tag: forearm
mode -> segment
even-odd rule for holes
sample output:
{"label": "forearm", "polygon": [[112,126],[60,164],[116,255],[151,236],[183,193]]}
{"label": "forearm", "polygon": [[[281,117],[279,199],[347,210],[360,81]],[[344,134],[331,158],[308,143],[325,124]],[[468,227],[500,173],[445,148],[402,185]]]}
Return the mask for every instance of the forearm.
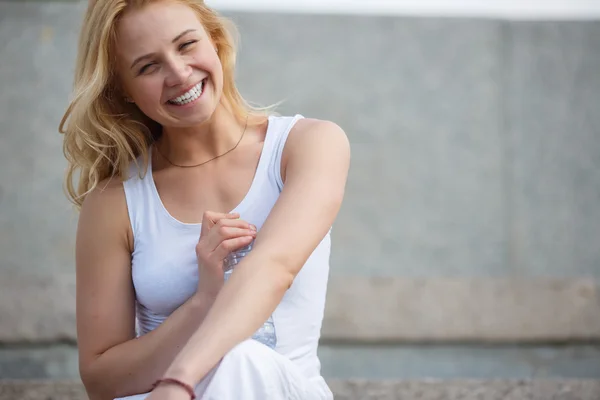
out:
{"label": "forearm", "polygon": [[116,346],[108,350],[98,357],[86,370],[82,377],[92,400],[106,400],[133,394],[149,392],[152,384],[163,375],[175,357],[185,345],[192,334],[198,329],[211,306],[214,300],[207,296],[195,295],[174,312],[158,327],[147,334]]}
{"label": "forearm", "polygon": [[285,292],[291,284],[293,278],[281,268],[267,263],[252,262],[255,258],[251,252],[237,267],[219,293],[213,305],[199,329],[192,336],[166,372],[167,376],[182,379],[191,384],[196,384],[216,365],[223,356],[237,344],[250,337],[264,322],[272,313],[280,302]]}

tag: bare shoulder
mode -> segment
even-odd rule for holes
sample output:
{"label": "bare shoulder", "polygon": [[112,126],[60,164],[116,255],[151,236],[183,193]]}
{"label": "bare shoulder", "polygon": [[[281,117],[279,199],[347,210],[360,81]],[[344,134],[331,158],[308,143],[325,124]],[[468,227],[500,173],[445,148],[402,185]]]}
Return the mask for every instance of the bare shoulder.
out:
{"label": "bare shoulder", "polygon": [[81,208],[81,216],[96,219],[102,219],[106,217],[113,220],[120,215],[119,210],[126,211],[126,204],[125,195],[122,182],[116,178],[108,178],[100,182],[91,192],[87,194]]}
{"label": "bare shoulder", "polygon": [[340,145],[342,150],[349,147],[348,137],[342,128],[334,122],[327,120],[323,120],[308,118],[299,119],[290,132],[286,147],[291,148],[298,146],[326,146],[334,144]]}
{"label": "bare shoulder", "polygon": [[124,202],[124,195],[123,184],[121,180],[117,178],[106,178],[98,183],[98,185],[85,197],[84,206],[88,204],[93,207],[105,202],[110,202],[119,201],[120,197]]}
{"label": "bare shoulder", "polygon": [[323,135],[331,135],[341,137],[346,137],[345,133],[341,127],[333,121],[310,118],[305,118],[298,120],[290,132],[290,136],[304,136],[308,134]]}
{"label": "bare shoulder", "polygon": [[283,150],[282,159],[282,176],[285,182],[286,171],[291,159],[298,160],[298,162],[314,164],[325,158],[330,162],[338,162],[346,165],[350,157],[350,146],[348,138],[344,130],[337,124],[331,121],[308,118],[304,118],[297,121],[290,133]]}
{"label": "bare shoulder", "polygon": [[125,195],[122,181],[117,178],[109,178],[100,182],[86,197],[81,208],[79,220],[79,232],[87,237],[86,232],[93,233],[93,236],[107,234],[113,235],[120,240],[125,240],[125,244],[130,245],[131,233]]}

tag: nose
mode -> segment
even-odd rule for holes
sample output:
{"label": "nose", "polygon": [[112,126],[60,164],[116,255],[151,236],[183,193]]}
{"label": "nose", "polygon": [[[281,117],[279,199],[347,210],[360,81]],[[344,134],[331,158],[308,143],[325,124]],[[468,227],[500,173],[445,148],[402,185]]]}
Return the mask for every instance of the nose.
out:
{"label": "nose", "polygon": [[190,65],[186,63],[184,59],[178,58],[174,58],[168,61],[168,72],[166,77],[165,82],[167,86],[176,86],[184,84],[189,81],[192,71],[192,69]]}

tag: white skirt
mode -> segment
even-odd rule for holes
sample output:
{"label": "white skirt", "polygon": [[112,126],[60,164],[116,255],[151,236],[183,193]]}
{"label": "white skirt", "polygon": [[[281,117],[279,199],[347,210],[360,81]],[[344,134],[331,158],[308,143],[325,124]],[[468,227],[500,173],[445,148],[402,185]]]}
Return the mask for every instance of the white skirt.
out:
{"label": "white skirt", "polygon": [[[333,395],[323,378],[319,376],[311,379],[305,376],[291,360],[255,340],[249,339],[236,346],[228,353],[223,358],[195,388],[195,392],[198,400],[333,400]],[[149,393],[117,398],[116,400],[144,400]]]}

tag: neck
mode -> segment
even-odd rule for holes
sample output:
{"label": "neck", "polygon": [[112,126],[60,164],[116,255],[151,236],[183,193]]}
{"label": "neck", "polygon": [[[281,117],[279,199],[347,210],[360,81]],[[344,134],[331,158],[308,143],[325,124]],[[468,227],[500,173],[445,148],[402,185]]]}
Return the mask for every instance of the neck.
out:
{"label": "neck", "polygon": [[198,126],[179,128],[164,128],[162,135],[156,145],[160,153],[172,163],[186,166],[195,165],[217,157],[229,151],[240,141],[245,125],[245,121],[238,121],[228,109],[220,105],[215,111],[209,120]]}

